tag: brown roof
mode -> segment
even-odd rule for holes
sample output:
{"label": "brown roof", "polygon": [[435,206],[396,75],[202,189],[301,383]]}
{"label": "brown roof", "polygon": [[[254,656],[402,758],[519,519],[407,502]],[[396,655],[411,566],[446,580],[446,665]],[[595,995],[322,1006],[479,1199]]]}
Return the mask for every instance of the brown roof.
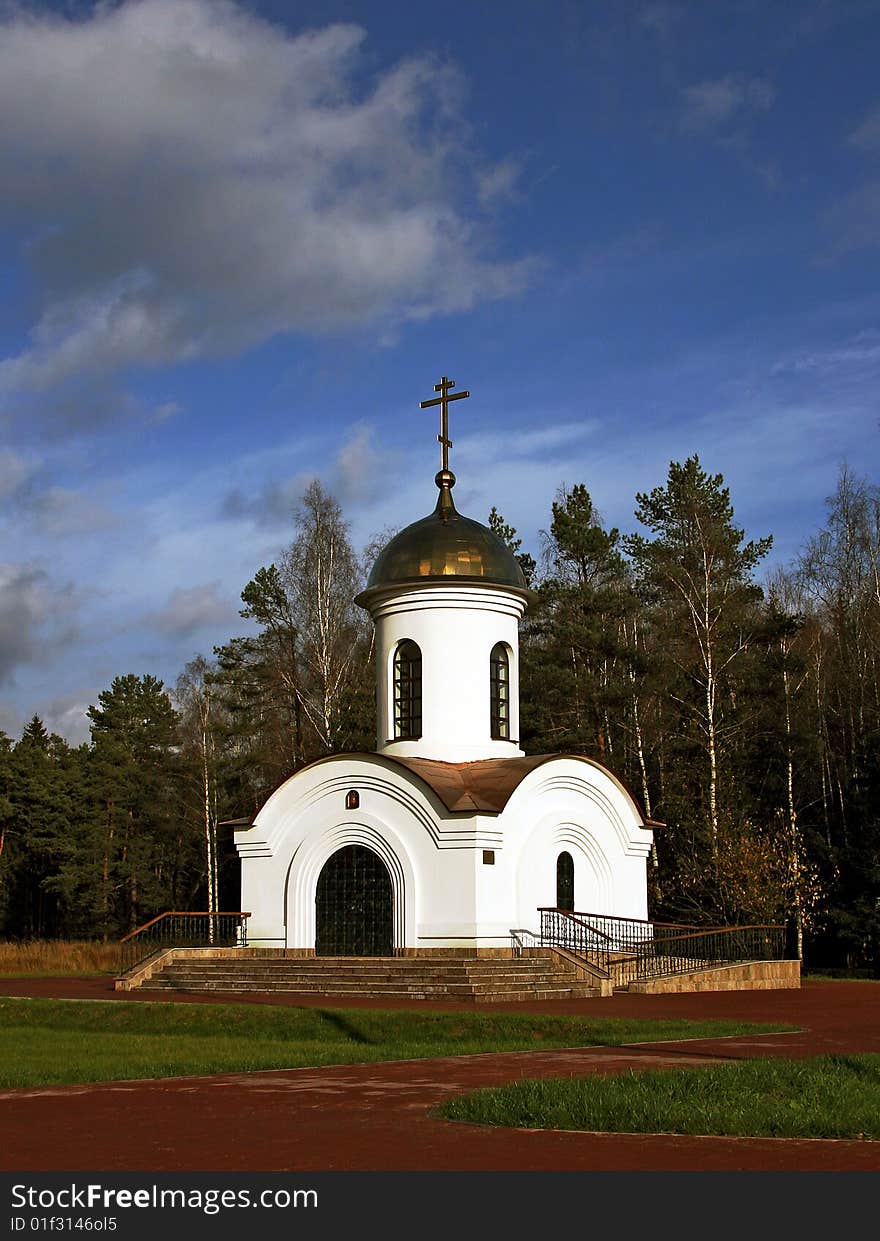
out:
{"label": "brown roof", "polygon": [[405,766],[428,784],[450,812],[482,811],[500,813],[519,784],[533,769],[558,756],[550,755],[491,759],[462,763],[451,763],[442,761],[382,754],[381,757]]}
{"label": "brown roof", "polygon": [[379,757],[405,766],[427,783],[450,812],[468,812],[476,811],[500,813],[522,780],[532,771],[543,764],[562,758],[572,758],[589,763],[607,772],[616,783],[620,785],[634,804],[642,818],[644,826],[653,828],[666,826],[654,820],[646,820],[639,802],[618,778],[596,761],[578,754],[550,754],[481,760],[464,763],[455,763],[383,754]]}
{"label": "brown roof", "polygon": [[[501,813],[522,780],[539,766],[561,758],[573,758],[603,769],[626,792],[642,817],[644,825],[652,828],[665,826],[654,820],[646,820],[637,800],[616,776],[595,760],[576,754],[553,754],[491,759],[455,763],[412,757],[392,756],[385,753],[354,753],[333,755],[317,760],[303,769],[348,758],[376,759],[405,767],[427,784],[450,813]],[[227,826],[236,826],[249,820],[231,821]]]}

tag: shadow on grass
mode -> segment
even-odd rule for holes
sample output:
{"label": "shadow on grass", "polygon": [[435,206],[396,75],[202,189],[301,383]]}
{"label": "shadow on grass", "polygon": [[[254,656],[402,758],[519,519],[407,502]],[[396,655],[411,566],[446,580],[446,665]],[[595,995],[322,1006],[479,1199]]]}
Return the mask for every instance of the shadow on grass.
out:
{"label": "shadow on grass", "polygon": [[317,1009],[316,1013],[324,1022],[332,1027],[349,1040],[358,1044],[374,1046],[378,1045],[379,1040],[368,1036],[351,1021],[338,1010]]}

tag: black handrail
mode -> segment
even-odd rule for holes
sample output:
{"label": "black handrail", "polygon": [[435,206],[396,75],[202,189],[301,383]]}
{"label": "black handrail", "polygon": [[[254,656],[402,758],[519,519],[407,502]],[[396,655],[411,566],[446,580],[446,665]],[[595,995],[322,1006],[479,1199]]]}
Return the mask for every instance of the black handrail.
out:
{"label": "black handrail", "polygon": [[244,912],[167,911],[157,916],[120,939],[120,973],[124,974],[147,959],[157,950],[178,947],[247,947],[247,921],[251,914]]}
{"label": "black handrail", "polygon": [[562,947],[611,974],[617,985],[743,961],[784,959],[784,926],[771,924],[725,927],[698,927],[567,911],[546,907],[539,910],[541,921],[540,940],[542,944]]}

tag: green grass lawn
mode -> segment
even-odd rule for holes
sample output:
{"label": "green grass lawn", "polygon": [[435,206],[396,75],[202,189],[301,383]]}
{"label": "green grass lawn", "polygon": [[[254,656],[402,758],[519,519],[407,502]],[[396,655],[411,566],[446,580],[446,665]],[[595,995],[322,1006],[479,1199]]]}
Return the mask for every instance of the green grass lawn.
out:
{"label": "green grass lawn", "polygon": [[880,1054],[817,1057],[803,1061],[763,1059],[703,1068],[633,1072],[611,1076],[519,1081],[501,1088],[482,1090],[451,1100],[439,1110],[447,1118],[477,1123],[540,1129],[816,1138],[880,1138]]}
{"label": "green grass lawn", "polygon": [[505,1051],[715,1037],[794,1028],[721,1021],[595,1019],[526,1014],[380,1010],[107,1001],[84,1002],[0,997],[0,1086],[9,1087],[308,1066]]}

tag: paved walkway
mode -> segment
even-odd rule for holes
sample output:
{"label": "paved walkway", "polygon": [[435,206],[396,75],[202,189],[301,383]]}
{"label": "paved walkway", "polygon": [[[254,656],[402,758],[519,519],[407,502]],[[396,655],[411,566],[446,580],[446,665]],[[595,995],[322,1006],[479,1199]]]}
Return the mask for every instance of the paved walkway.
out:
{"label": "paved walkway", "polygon": [[[633,1067],[691,1066],[760,1055],[808,1056],[833,1052],[880,1051],[880,983],[808,983],[799,991],[736,992],[673,996],[637,996],[505,1006],[505,1011],[649,1017],[711,1017],[799,1024],[798,1033],[668,1044],[497,1054],[390,1063],[8,1091],[0,1093],[1,1166],[8,1170],[120,1171],[429,1170],[880,1170],[880,1142],[708,1138],[519,1131],[457,1124],[432,1116],[431,1109],[450,1095],[519,1078],[619,1071]],[[116,997],[105,978],[80,980],[0,980],[0,993],[86,999],[135,998],[137,993]],[[254,996],[246,1002],[277,1003],[281,996]],[[284,1003],[328,1003],[284,996]],[[356,1006],[392,1007],[361,1000]],[[399,1007],[426,1007],[415,1001]]]}

